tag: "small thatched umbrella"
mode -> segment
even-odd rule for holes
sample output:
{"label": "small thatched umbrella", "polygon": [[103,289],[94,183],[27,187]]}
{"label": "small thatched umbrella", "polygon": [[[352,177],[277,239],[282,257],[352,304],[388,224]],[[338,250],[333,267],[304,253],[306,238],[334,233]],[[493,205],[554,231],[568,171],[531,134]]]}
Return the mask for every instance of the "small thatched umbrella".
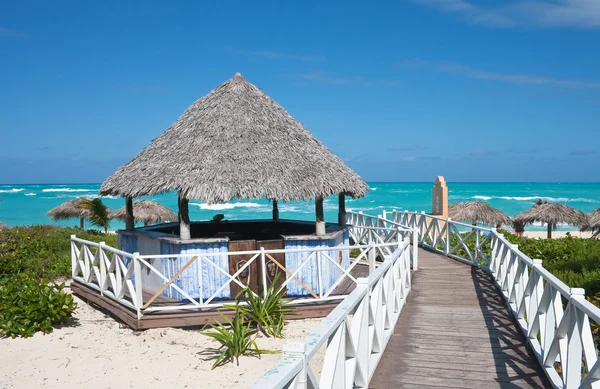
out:
{"label": "small thatched umbrella", "polygon": [[88,201],[89,199],[85,197],[80,197],[75,199],[67,201],[60,205],[54,208],[47,212],[47,215],[51,217],[53,221],[75,218],[80,218],[80,228],[84,229],[84,219],[89,219],[91,215],[91,211],[81,206],[81,205]]}
{"label": "small thatched umbrella", "polygon": [[0,223],[0,231],[1,231],[8,228],[7,225],[1,222]]}
{"label": "small thatched umbrella", "polygon": [[468,202],[463,202],[451,204],[448,209],[449,217],[454,220],[468,222],[474,225],[481,222],[487,225],[512,224],[512,220],[507,215],[495,208],[484,202],[478,201],[472,201]]}
{"label": "small thatched umbrella", "polygon": [[552,229],[560,223],[564,223],[577,226],[585,225],[586,217],[584,213],[580,211],[563,204],[555,203],[542,203],[538,202],[530,209],[514,217],[515,222],[526,224],[530,224],[537,222],[547,223],[548,227],[548,232],[547,236],[550,240],[552,233]]}
{"label": "small thatched umbrella", "polygon": [[[143,222],[145,226],[151,223],[170,221],[176,221],[177,217],[173,211],[155,202],[147,200],[139,200],[133,202],[133,212],[134,220],[138,222]],[[122,207],[112,214],[112,218],[119,219],[125,221],[126,219],[126,207]]]}
{"label": "small thatched umbrella", "polygon": [[585,224],[582,228],[582,230],[589,231],[594,231],[594,232],[593,236],[598,237],[600,237],[600,208],[598,208],[589,215],[587,217]]}
{"label": "small thatched umbrella", "polygon": [[315,199],[317,235],[326,233],[323,212],[323,197],[339,194],[341,222],[345,213],[344,196],[363,197],[369,188],[361,177],[316,139],[305,127],[262,91],[238,73],[232,78],[192,104],[163,134],[156,138],[132,160],[123,166],[103,183],[100,189],[101,195],[118,195],[126,198],[127,229],[133,229],[132,197],[176,191],[179,197],[180,235],[182,239],[190,239],[190,226],[188,208],[188,199],[198,199],[210,203],[224,203],[236,198],[265,198],[273,201],[273,220],[278,218],[277,201],[283,201]]}

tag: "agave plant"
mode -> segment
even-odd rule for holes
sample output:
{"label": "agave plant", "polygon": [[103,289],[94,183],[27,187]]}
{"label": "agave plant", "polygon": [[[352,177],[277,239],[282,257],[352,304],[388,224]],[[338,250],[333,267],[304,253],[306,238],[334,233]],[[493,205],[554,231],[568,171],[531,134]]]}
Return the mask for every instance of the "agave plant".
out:
{"label": "agave plant", "polygon": [[[248,286],[239,292],[236,298],[239,302],[235,304],[245,317],[256,324],[257,330],[268,336],[272,336],[278,338],[282,338],[285,321],[285,317],[292,312],[292,308],[285,306],[289,303],[284,301],[282,293],[278,291],[276,286],[280,273],[277,273],[267,290],[265,297],[255,294]],[[245,301],[246,305],[238,305],[241,299]]]}
{"label": "agave plant", "polygon": [[103,228],[105,233],[107,232],[109,226],[110,220],[110,213],[108,209],[104,204],[100,198],[88,199],[86,198],[84,202],[79,205],[80,208],[84,208],[90,211],[89,221],[90,221],[92,225]]}
{"label": "agave plant", "polygon": [[223,350],[210,369],[214,369],[218,366],[227,362],[233,362],[235,360],[239,367],[239,356],[257,356],[260,360],[261,354],[270,354],[277,353],[277,351],[259,349],[255,340],[257,330],[251,327],[251,323],[244,323],[244,315],[240,310],[237,304],[234,319],[230,320],[223,315],[223,320],[229,325],[217,324],[218,325],[210,324],[212,331],[201,331],[202,334],[215,340],[221,344],[219,350]]}

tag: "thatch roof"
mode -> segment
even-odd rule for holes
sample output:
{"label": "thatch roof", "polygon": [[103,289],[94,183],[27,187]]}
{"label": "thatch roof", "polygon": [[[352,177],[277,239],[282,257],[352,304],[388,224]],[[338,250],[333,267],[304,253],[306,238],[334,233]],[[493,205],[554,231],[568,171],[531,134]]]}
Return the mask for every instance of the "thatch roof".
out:
{"label": "thatch roof", "polygon": [[102,195],[139,196],[176,190],[183,197],[203,200],[208,203],[227,202],[234,198],[265,198],[285,201],[305,199],[342,193],[358,198],[366,194],[368,187],[360,177],[322,144],[299,122],[287,113],[282,107],[238,73],[232,78],[192,104],[164,133],[155,139],[131,161],[122,167],[102,184],[100,191]]}
{"label": "thatch roof", "polygon": [[7,225],[1,222],[0,223],[0,231],[1,231],[8,228]]}
{"label": "thatch roof", "polygon": [[489,225],[505,224],[512,225],[512,220],[507,215],[486,203],[479,201],[472,201],[468,202],[464,202],[451,204],[448,209],[449,217],[454,220],[468,222],[472,224],[480,222]]}
{"label": "thatch roof", "polygon": [[79,206],[88,200],[88,199],[84,197],[80,197],[75,199],[67,201],[60,205],[54,208],[47,212],[47,215],[51,217],[53,221],[64,219],[77,218],[81,218],[88,219],[91,215],[91,211],[85,208]]}
{"label": "thatch roof", "polygon": [[600,208],[594,211],[589,215],[587,215],[587,218],[585,224],[582,228],[582,230],[598,230],[600,233]]}
{"label": "thatch roof", "polygon": [[[172,222],[177,220],[175,213],[168,208],[161,205],[155,202],[147,200],[138,200],[133,202],[133,215],[135,221],[142,222],[146,224],[170,221]],[[112,213],[112,218],[123,220],[126,220],[126,207],[123,207]]]}
{"label": "thatch roof", "polygon": [[540,222],[549,224],[554,226],[558,224],[563,223],[579,226],[585,224],[586,218],[585,214],[580,211],[563,204],[555,203],[544,203],[534,205],[532,208],[514,217],[515,222],[519,222],[525,224],[531,224],[535,222]]}

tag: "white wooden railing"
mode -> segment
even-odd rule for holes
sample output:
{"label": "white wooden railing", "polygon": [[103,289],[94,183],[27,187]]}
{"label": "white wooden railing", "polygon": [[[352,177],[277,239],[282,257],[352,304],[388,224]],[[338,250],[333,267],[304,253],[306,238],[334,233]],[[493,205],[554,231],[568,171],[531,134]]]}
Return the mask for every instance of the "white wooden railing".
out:
{"label": "white wooden railing", "polygon": [[[283,358],[257,382],[252,387],[253,389],[310,388],[366,388],[388,343],[411,288],[410,253],[410,243],[407,236],[401,243],[368,278],[359,278],[356,289],[341,302],[307,337],[303,342],[286,342],[283,351]],[[314,357],[324,345],[326,349],[319,379],[311,367]]]}
{"label": "white wooden railing", "polygon": [[[294,298],[289,304],[301,304],[313,301],[341,300],[348,296],[333,293],[345,281],[359,283],[351,271],[360,263],[368,264],[369,274],[374,273],[378,259],[382,261],[391,256],[402,243],[407,230],[393,222],[385,227],[369,227],[361,226],[358,230],[351,226],[350,231],[356,244],[317,248],[258,250],[231,252],[213,252],[202,254],[181,254],[143,255],[121,251],[101,243],[96,243],[80,239],[75,236],[71,236],[72,266],[72,278],[98,291],[103,295],[135,310],[139,318],[145,313],[163,311],[222,307],[225,302],[222,294],[235,284],[241,288],[246,286],[240,280],[240,275],[252,266],[258,266],[263,279],[257,280],[262,285],[267,285],[267,263],[274,263],[285,278],[279,287],[280,292],[294,282],[302,288],[306,297]],[[210,285],[211,294],[207,292],[209,285],[203,285],[203,277],[200,270],[195,281],[194,294],[177,283],[192,265],[197,269],[209,269],[225,281]],[[300,278],[301,271],[309,264],[316,265],[318,277],[316,286],[303,283]],[[303,259],[291,270],[275,258],[279,254],[289,255],[296,254]],[[183,303],[173,305],[157,304],[165,291],[176,294]],[[234,274],[230,274],[229,258],[233,256],[245,256],[245,262]],[[165,258],[177,265],[166,275],[160,265]],[[332,284],[324,281],[325,269],[335,272],[335,278]],[[340,257],[349,258],[347,265],[342,267]],[[144,299],[144,291],[154,294],[149,298]],[[350,252],[359,250],[354,256]]]}
{"label": "white wooden railing", "polygon": [[[381,242],[408,237],[412,245],[411,258],[411,266],[414,270],[418,270],[418,257],[417,253],[418,247],[418,228],[414,228],[395,220],[387,220],[385,211],[383,216],[374,216],[362,213],[348,212],[346,216],[347,225],[351,225],[350,234],[350,238],[358,244],[366,242]],[[381,254],[390,255],[389,251]]]}
{"label": "white wooden railing", "polygon": [[590,322],[600,325],[600,309],[585,299],[585,291],[580,288],[571,288],[558,279],[542,266],[542,260],[529,258],[494,229],[473,226],[429,215],[407,212],[392,212],[387,214],[392,220],[412,228],[419,228],[419,244],[426,248],[481,268],[491,273],[536,356],[553,386],[567,389],[600,387],[600,363],[598,359],[598,346],[595,342],[593,329]]}

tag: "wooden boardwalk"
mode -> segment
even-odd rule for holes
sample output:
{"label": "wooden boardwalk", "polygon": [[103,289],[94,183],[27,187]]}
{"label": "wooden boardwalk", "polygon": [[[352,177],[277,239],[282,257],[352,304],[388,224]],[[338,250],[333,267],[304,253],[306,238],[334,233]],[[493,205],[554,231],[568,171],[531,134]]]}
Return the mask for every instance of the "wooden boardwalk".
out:
{"label": "wooden boardwalk", "polygon": [[374,389],[405,388],[551,388],[532,351],[526,346],[526,342],[513,317],[507,310],[504,299],[491,277],[483,271],[431,252],[419,250],[419,270],[414,273],[411,293],[397,323],[394,334],[390,340],[369,386]]}

